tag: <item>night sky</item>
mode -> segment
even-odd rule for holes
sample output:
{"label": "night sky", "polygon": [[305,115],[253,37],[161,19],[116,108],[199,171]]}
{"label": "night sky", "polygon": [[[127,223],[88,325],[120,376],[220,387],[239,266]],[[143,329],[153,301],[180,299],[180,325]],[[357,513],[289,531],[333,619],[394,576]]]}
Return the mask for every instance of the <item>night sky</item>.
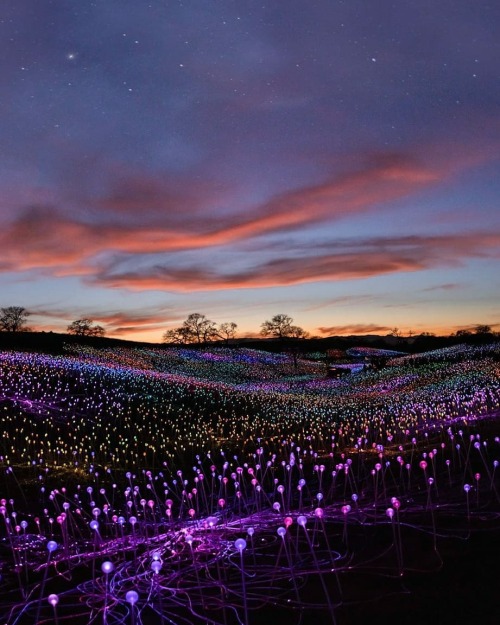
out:
{"label": "night sky", "polygon": [[33,313],[29,324],[36,329],[63,331],[72,320],[88,316],[105,327],[109,336],[160,342],[164,330],[179,325],[191,312],[199,312],[218,322],[237,321],[241,335],[258,332],[262,321],[285,312],[312,334],[387,333],[396,326],[403,331],[447,333],[483,323],[499,329],[500,175],[500,4],[493,0],[232,0],[2,0],[0,11],[1,146],[0,193],[0,307],[23,306]]}

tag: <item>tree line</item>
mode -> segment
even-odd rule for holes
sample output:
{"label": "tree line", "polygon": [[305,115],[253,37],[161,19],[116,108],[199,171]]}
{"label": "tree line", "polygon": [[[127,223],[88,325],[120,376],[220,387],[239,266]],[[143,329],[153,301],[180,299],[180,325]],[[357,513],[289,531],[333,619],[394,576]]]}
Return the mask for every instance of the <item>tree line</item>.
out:
{"label": "tree line", "polygon": [[[238,325],[234,322],[225,322],[218,324],[211,320],[201,313],[191,313],[181,326],[167,330],[163,335],[163,342],[174,344],[200,344],[218,341],[228,343],[236,338]],[[285,314],[278,314],[262,323],[260,332],[263,337],[271,337],[279,339],[292,338],[303,339],[308,337],[308,333],[302,328],[293,324],[293,318]],[[31,313],[23,307],[12,306],[4,308],[0,308],[0,330],[10,332],[28,332],[32,329],[26,324]],[[88,318],[82,318],[74,321],[67,326],[67,332],[72,335],[101,337],[105,335],[105,329]]]}
{"label": "tree line", "polygon": [[[191,313],[180,327],[167,330],[163,336],[163,342],[174,344],[199,344],[223,340],[226,344],[236,338],[238,324],[234,322],[225,322],[218,325],[201,313]],[[293,324],[293,319],[285,314],[278,314],[262,323],[260,334],[264,337],[271,337],[279,339],[291,338],[302,339],[308,337],[308,333],[302,328]]]}
{"label": "tree line", "polygon": [[[31,314],[25,307],[11,306],[9,307],[0,308],[0,331],[13,332],[31,332],[32,328],[28,326],[28,319]],[[87,318],[83,318],[74,321],[67,326],[67,333],[79,336],[94,336],[101,337],[105,335],[105,331],[103,327],[93,322],[93,320]]]}
{"label": "tree line", "polygon": [[[222,341],[228,344],[236,338],[238,325],[234,322],[225,322],[218,324],[200,313],[191,313],[180,326],[166,330],[162,337],[165,344],[201,344]],[[309,333],[299,326],[293,324],[293,318],[286,314],[280,313],[261,323],[260,336],[282,340],[289,339],[305,339],[309,337]],[[0,331],[11,332],[31,332],[32,330],[28,325],[28,320],[31,314],[26,308],[17,306],[0,308]],[[67,327],[67,334],[85,337],[104,337],[105,329],[90,318],[81,318],[70,323]],[[481,324],[471,328],[459,330],[449,336],[458,338],[479,337],[499,337],[489,325]],[[397,327],[391,331],[391,336],[403,339],[402,334]],[[418,336],[434,336],[430,333],[425,332]],[[409,338],[415,335],[410,331]]]}

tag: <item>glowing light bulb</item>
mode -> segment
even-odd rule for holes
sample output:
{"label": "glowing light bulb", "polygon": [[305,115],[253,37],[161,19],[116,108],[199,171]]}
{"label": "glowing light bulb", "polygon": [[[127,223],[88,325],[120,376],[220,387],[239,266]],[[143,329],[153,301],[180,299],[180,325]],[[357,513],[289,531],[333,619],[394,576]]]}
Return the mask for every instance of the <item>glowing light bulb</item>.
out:
{"label": "glowing light bulb", "polygon": [[297,518],[297,522],[300,526],[305,527],[307,523],[307,519],[306,516],[302,515],[301,515]]}
{"label": "glowing light bulb", "polygon": [[47,545],[47,549],[50,553],[54,551],[58,548],[58,546],[57,542],[53,541],[48,541]]}
{"label": "glowing light bulb", "polygon": [[48,603],[52,605],[54,607],[58,604],[59,600],[59,598],[57,594],[50,594],[48,597]]}
{"label": "glowing light bulb", "polygon": [[114,569],[114,564],[110,561],[106,561],[102,563],[101,568],[102,572],[106,575],[110,574]]}
{"label": "glowing light bulb", "polygon": [[126,594],[125,598],[127,602],[131,604],[132,606],[136,603],[137,603],[139,597],[137,592],[135,590],[131,590],[126,593]]}
{"label": "glowing light bulb", "polygon": [[244,538],[240,538],[236,540],[234,544],[235,548],[242,553],[242,551],[246,548],[247,544],[245,539]]}

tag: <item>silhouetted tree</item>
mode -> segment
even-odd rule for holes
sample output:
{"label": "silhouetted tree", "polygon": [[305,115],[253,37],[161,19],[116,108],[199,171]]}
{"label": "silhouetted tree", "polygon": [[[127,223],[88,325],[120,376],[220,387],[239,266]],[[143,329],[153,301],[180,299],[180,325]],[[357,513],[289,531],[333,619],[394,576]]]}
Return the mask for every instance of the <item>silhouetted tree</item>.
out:
{"label": "silhouetted tree", "polygon": [[235,322],[226,322],[221,324],[220,324],[217,330],[217,335],[227,343],[236,337],[236,330],[238,326]]}
{"label": "silhouetted tree", "polygon": [[79,336],[91,336],[100,337],[104,336],[105,332],[103,327],[94,323],[92,319],[84,318],[73,321],[71,324],[67,326],[67,332],[74,335]]}
{"label": "silhouetted tree", "polygon": [[395,338],[401,338],[402,335],[400,330],[398,330],[400,329],[396,327],[392,329],[390,335],[391,336]]}
{"label": "silhouetted tree", "polygon": [[203,343],[213,340],[216,336],[216,324],[204,315],[199,313],[193,313],[188,316],[188,318],[184,321],[183,326],[186,330],[188,336],[192,337],[192,342]]}
{"label": "silhouetted tree", "polygon": [[4,331],[13,332],[24,332],[31,330],[26,326],[27,320],[31,313],[23,307],[11,306],[4,308],[0,308],[0,329]]}
{"label": "silhouetted tree", "polygon": [[233,323],[223,324],[217,328],[216,324],[204,315],[199,313],[191,313],[180,327],[168,330],[163,334],[163,341],[169,343],[179,343],[183,344],[190,343],[197,343],[199,344],[211,342],[219,338],[231,338],[235,331],[237,325]]}
{"label": "silhouetted tree", "polygon": [[309,337],[309,333],[302,328],[298,326],[291,326],[290,328],[290,332],[289,337],[299,339],[305,339]]}
{"label": "silhouetted tree", "polygon": [[279,339],[292,338],[306,338],[307,332],[298,326],[291,325],[294,319],[285,314],[276,314],[271,320],[267,320],[261,324],[261,335],[266,337],[271,336]]}
{"label": "silhouetted tree", "polygon": [[186,328],[182,327],[167,330],[163,336],[163,341],[166,343],[180,344],[184,344],[190,342],[190,338],[187,333]]}
{"label": "silhouetted tree", "polygon": [[474,329],[475,334],[492,334],[492,330],[491,326],[487,325],[476,325]]}

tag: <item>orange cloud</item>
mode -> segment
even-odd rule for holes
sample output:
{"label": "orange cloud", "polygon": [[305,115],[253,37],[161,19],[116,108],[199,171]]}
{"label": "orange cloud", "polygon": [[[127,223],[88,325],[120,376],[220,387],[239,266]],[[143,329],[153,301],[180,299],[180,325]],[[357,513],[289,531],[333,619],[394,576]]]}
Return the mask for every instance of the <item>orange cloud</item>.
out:
{"label": "orange cloud", "polygon": [[332,326],[326,327],[322,326],[317,329],[323,335],[330,336],[353,335],[357,335],[378,334],[382,332],[388,332],[392,329],[386,326],[374,324],[351,324],[353,325]]}

